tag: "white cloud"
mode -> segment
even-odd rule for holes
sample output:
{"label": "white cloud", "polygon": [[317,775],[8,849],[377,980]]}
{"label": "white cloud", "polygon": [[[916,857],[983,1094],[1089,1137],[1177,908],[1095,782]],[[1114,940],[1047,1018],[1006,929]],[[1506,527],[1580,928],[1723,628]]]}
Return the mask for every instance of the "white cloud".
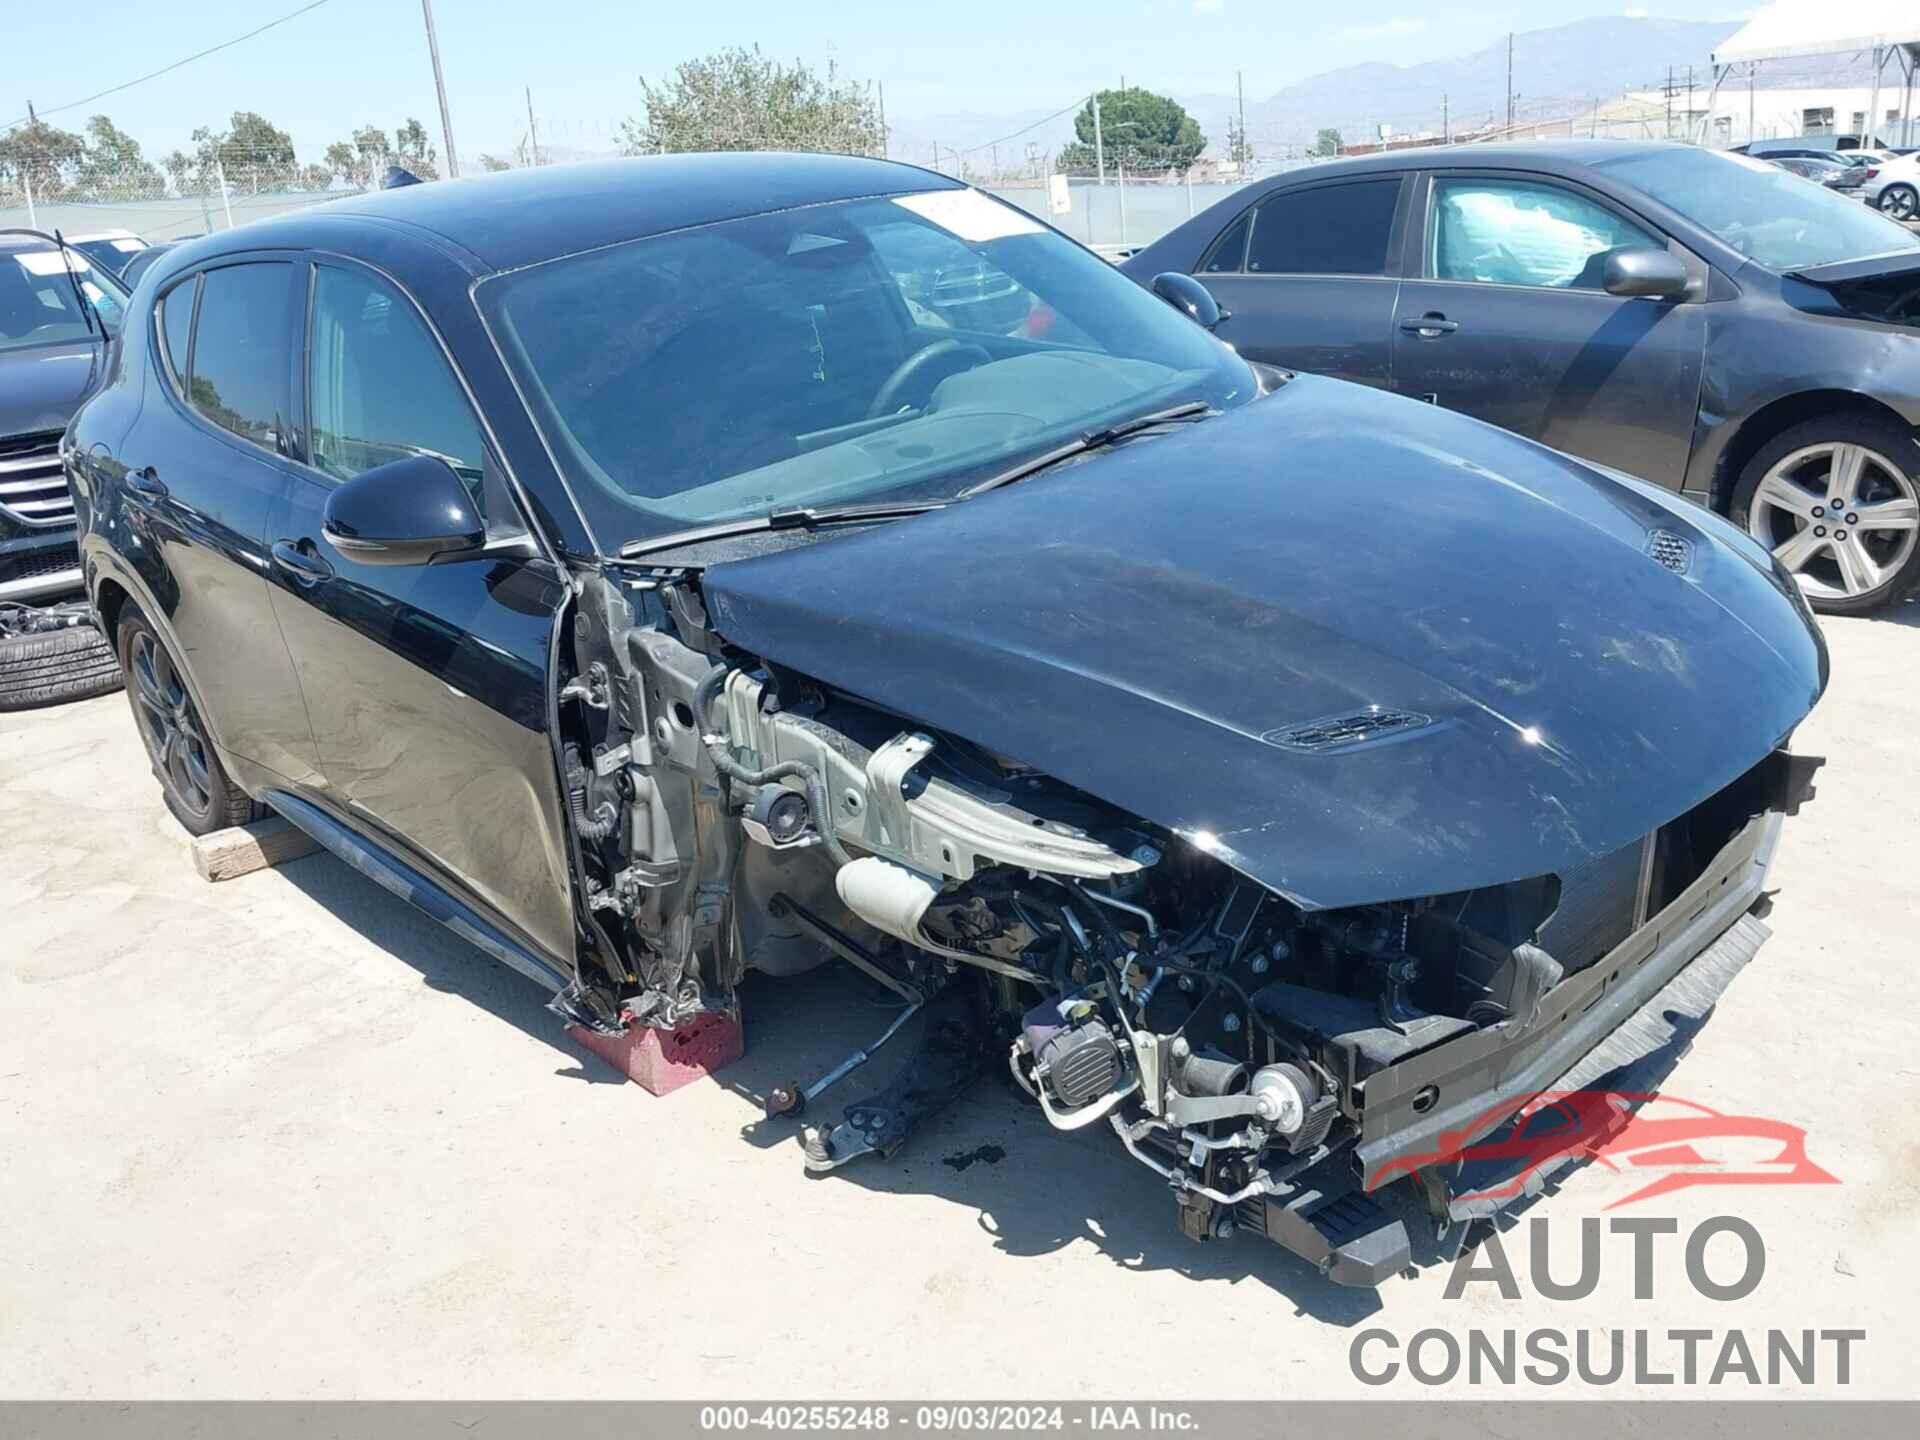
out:
{"label": "white cloud", "polygon": [[1224,0],[1193,0],[1193,8],[1196,12],[1207,13],[1221,11],[1224,7]]}
{"label": "white cloud", "polygon": [[1395,18],[1373,24],[1345,27],[1336,32],[1340,38],[1352,41],[1365,41],[1412,36],[1426,30],[1427,20],[1418,18]]}

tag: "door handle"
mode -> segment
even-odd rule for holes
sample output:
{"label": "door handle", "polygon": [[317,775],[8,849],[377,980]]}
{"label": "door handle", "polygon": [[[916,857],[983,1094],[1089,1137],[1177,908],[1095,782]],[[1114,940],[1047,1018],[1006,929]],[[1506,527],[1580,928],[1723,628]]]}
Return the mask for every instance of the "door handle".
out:
{"label": "door handle", "polygon": [[168,488],[159,478],[156,470],[151,465],[127,472],[127,483],[129,490],[140,497],[150,500],[159,500],[167,498],[169,494]]}
{"label": "door handle", "polygon": [[1400,330],[1425,338],[1437,338],[1456,332],[1460,326],[1437,312],[1431,312],[1418,318],[1409,317],[1400,321]]}
{"label": "door handle", "polygon": [[282,539],[271,546],[271,553],[274,563],[303,587],[311,587],[332,576],[333,570],[326,560],[320,556],[313,542],[307,539],[296,541]]}

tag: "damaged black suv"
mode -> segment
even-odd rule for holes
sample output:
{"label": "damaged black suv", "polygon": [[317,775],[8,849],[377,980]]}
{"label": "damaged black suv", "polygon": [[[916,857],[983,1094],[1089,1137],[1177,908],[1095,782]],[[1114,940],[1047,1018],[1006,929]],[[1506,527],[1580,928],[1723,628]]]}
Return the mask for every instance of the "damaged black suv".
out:
{"label": "damaged black suv", "polygon": [[[360,196],[186,245],[157,261],[130,318],[120,372],[74,421],[62,451],[81,512],[88,593],[123,662],[134,719],[175,816],[195,832],[234,822],[257,800],[553,993],[565,1019],[603,1034],[682,1031],[734,1013],[741,977],[845,960],[919,1009],[921,1038],[891,1087],[801,1134],[812,1169],[897,1150],[920,1118],[988,1067],[1006,1066],[1056,1128],[1102,1127],[1170,1187],[1186,1234],[1264,1233],[1346,1283],[1375,1283],[1408,1261],[1408,1231],[1371,1191],[1405,1173],[1444,1214],[1448,1174],[1429,1157],[1520,1095],[1579,1086],[1705,1008],[1766,934],[1756,914],[1777,832],[1816,764],[1785,749],[1826,683],[1826,651],[1797,588],[1750,538],[1666,492],[1439,410],[1342,383],[1254,369],[1208,333],[1210,301],[1178,275],[1156,297],[1029,216],[927,171],[841,157],[720,155],[534,171]],[[996,303],[940,304],[955,273]],[[767,1097],[785,1113],[818,1096],[811,1086]]]}

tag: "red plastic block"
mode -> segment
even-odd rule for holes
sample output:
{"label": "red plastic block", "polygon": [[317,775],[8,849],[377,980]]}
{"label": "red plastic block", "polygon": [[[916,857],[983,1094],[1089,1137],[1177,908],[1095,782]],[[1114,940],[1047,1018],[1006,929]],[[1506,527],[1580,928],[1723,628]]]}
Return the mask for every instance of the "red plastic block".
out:
{"label": "red plastic block", "polygon": [[577,1026],[566,1027],[571,1036],[655,1096],[662,1096],[710,1074],[744,1054],[744,1034],[737,1016],[711,1013],[696,1017],[672,1032],[636,1025],[616,1036],[598,1034]]}

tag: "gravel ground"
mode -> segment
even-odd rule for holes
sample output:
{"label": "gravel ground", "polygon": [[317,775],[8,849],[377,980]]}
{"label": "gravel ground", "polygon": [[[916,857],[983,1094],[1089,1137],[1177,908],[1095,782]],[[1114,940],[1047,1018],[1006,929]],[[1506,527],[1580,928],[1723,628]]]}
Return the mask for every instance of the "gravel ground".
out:
{"label": "gravel ground", "polygon": [[[1668,1094],[1806,1128],[1808,1155],[1842,1182],[1817,1188],[1691,1188],[1625,1212],[1677,1217],[1682,1232],[1723,1211],[1748,1217],[1766,1242],[1766,1276],[1747,1299],[1719,1304],[1692,1291],[1672,1241],[1655,1266],[1653,1298],[1635,1301],[1626,1239],[1608,1240],[1600,1288],[1584,1300],[1548,1300],[1526,1272],[1526,1228],[1507,1235],[1521,1297],[1479,1283],[1448,1301],[1444,1264],[1370,1292],[1343,1291],[1261,1240],[1201,1247],[1178,1236],[1171,1200],[1104,1132],[1057,1138],[1003,1087],[984,1083],[888,1164],[806,1179],[790,1125],[762,1121],[757,1097],[877,1033],[887,1017],[838,969],[748,992],[749,1055],[714,1079],[656,1101],[566,1040],[535,990],[324,855],[215,887],[197,880],[118,696],[0,720],[0,1217],[0,1397],[788,1397],[1176,1395],[1186,1398],[1429,1394],[1403,1375],[1383,1390],[1357,1384],[1348,1351],[1363,1329],[1603,1332],[1743,1327],[1761,1351],[1767,1327],[1863,1329],[1845,1394],[1920,1396],[1909,1344],[1920,1315],[1920,1027],[1915,1017],[1916,817],[1920,795],[1920,605],[1887,619],[1830,621],[1835,679],[1797,745],[1830,757],[1817,802],[1786,826],[1773,936],[1666,1081]],[[1643,1183],[1590,1165],[1542,1203],[1557,1275],[1577,1268],[1579,1224]],[[1738,1271],[1724,1238],[1707,1251],[1716,1274]]]}

